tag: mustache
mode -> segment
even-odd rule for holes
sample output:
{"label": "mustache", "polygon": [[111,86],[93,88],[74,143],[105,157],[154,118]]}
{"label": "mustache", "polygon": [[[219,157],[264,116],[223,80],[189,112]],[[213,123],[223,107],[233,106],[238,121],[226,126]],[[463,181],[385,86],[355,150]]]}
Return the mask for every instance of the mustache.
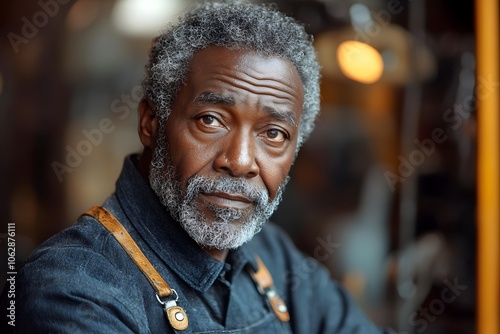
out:
{"label": "mustache", "polygon": [[254,186],[245,179],[222,176],[215,178],[211,178],[199,176],[196,176],[189,179],[187,184],[185,200],[190,201],[194,199],[194,197],[202,193],[224,192],[225,193],[243,196],[254,202],[259,206],[268,205],[270,196],[267,189]]}

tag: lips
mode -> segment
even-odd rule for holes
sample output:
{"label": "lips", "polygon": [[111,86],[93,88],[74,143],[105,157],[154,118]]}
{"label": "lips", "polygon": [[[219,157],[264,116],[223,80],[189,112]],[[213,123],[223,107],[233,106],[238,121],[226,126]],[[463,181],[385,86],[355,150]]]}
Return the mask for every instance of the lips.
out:
{"label": "lips", "polygon": [[243,195],[237,194],[232,194],[221,192],[215,192],[211,193],[201,193],[200,196],[202,200],[211,204],[214,205],[225,208],[230,208],[234,209],[243,210],[248,208],[253,205],[253,201],[249,198]]}

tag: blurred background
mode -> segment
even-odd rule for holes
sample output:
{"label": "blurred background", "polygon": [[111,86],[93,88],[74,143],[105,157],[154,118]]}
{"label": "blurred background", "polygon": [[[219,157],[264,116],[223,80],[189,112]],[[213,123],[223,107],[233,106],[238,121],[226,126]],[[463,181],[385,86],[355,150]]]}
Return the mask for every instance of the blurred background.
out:
{"label": "blurred background", "polygon": [[[475,328],[476,158],[476,91],[491,95],[495,82],[475,82],[474,4],[472,0],[388,0],[284,0],[275,2],[281,10],[305,23],[306,30],[315,36],[315,42],[322,68],[322,109],[315,132],[302,149],[292,169],[290,182],[282,204],[272,220],[287,230],[300,249],[324,264],[335,279],[341,281],[375,323],[395,328],[401,333],[473,333]],[[125,156],[141,149],[137,134],[136,108],[141,96],[140,83],[152,38],[193,2],[184,0],[26,0],[3,2],[0,6],[0,141],[1,148],[0,183],[1,234],[7,232],[7,223],[16,224],[17,264],[48,237],[73,223],[78,216],[92,205],[101,203],[113,190]],[[6,254],[6,242],[1,242],[1,254]],[[7,268],[6,257],[0,265]],[[305,262],[303,271],[311,270]]]}

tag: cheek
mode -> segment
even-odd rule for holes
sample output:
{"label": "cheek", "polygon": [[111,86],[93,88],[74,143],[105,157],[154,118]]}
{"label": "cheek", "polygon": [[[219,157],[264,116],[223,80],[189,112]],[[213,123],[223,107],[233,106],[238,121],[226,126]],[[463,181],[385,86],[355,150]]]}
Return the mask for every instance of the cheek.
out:
{"label": "cheek", "polygon": [[191,177],[201,173],[200,172],[210,166],[213,159],[215,147],[208,145],[204,145],[197,141],[186,131],[182,131],[182,133],[177,132],[170,138],[167,153],[171,158],[172,163],[176,170],[183,184],[186,185],[188,179]]}
{"label": "cheek", "polygon": [[288,174],[291,167],[291,159],[280,159],[278,160],[269,158],[265,159],[260,168],[260,175],[266,186],[269,192],[272,200],[276,197],[277,192],[279,188],[285,180]]}

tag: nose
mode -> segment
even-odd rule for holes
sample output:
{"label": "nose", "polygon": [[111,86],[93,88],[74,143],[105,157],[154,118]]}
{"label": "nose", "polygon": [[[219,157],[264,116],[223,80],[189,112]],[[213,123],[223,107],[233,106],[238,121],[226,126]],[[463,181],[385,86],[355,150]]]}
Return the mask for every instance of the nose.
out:
{"label": "nose", "polygon": [[251,134],[247,134],[240,132],[235,132],[234,134],[225,136],[225,137],[221,144],[221,148],[217,156],[214,161],[214,169],[219,172],[228,174],[233,177],[239,177],[252,178],[260,174],[259,168],[256,160],[257,150],[255,139]]}

